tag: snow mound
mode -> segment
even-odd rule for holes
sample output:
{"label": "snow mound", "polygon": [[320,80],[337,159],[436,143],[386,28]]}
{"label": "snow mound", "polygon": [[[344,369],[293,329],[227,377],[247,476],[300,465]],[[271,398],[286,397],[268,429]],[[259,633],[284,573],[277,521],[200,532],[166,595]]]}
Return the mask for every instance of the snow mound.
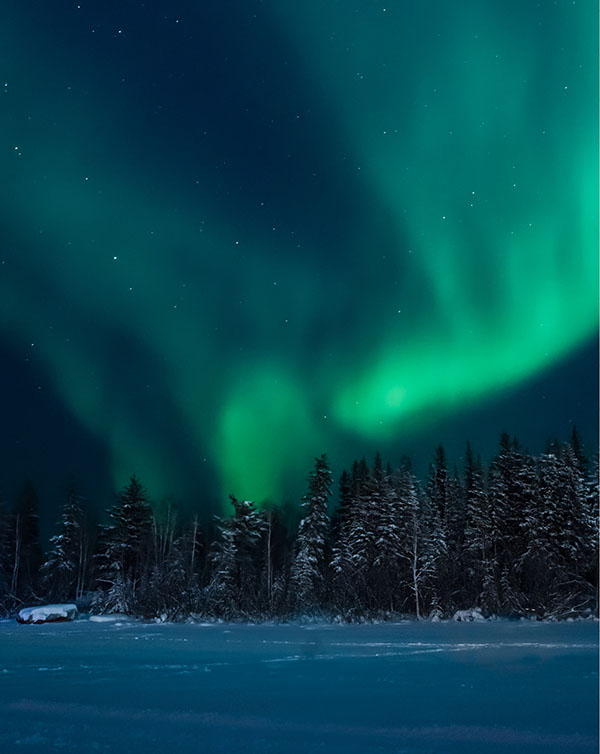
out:
{"label": "snow mound", "polygon": [[459,622],[465,622],[484,621],[485,619],[481,612],[480,608],[473,608],[466,610],[457,610],[453,616],[453,620]]}
{"label": "snow mound", "polygon": [[130,617],[124,614],[114,613],[115,614],[103,615],[93,615],[89,617],[89,621],[97,623],[114,623],[118,621],[130,620]]}
{"label": "snow mound", "polygon": [[53,604],[40,606],[24,608],[20,610],[16,618],[17,622],[24,624],[39,624],[53,622],[73,621],[78,615],[77,607],[73,604]]}

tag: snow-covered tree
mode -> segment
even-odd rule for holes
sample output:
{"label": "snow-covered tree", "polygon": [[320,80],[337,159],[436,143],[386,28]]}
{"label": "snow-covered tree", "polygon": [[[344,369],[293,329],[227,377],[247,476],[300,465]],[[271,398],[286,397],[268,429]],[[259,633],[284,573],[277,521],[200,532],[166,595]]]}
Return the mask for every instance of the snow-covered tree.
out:
{"label": "snow-covered tree", "polygon": [[433,591],[432,599],[435,609],[441,611],[440,605],[445,605],[450,601],[453,584],[452,575],[453,565],[452,558],[453,554],[450,528],[450,524],[453,513],[452,507],[455,503],[444,448],[440,445],[436,449],[434,457],[430,465],[426,488],[426,497],[422,509],[422,524],[430,534],[431,544],[435,549],[435,577],[431,580]]}
{"label": "snow-covered tree", "polygon": [[599,514],[600,492],[600,474],[598,453],[597,453],[586,478],[584,514],[587,524],[587,528],[590,533],[588,540],[589,550],[588,555],[587,578],[594,591],[595,597],[594,612],[598,613],[599,570],[598,568],[600,539],[598,533],[598,529],[600,518]]}
{"label": "snow-covered tree", "polygon": [[373,562],[372,577],[373,587],[376,597],[377,607],[393,612],[398,609],[402,597],[401,582],[401,564],[400,557],[403,540],[402,499],[403,486],[400,474],[393,475],[388,468],[379,486],[380,490],[377,499],[378,510],[375,520],[375,553]]}
{"label": "snow-covered tree", "polygon": [[71,489],[62,509],[57,533],[50,540],[50,549],[40,570],[43,578],[43,589],[50,600],[61,602],[72,599],[77,601],[81,598],[87,583],[89,564],[89,537],[81,498]]}
{"label": "snow-covered tree", "polygon": [[465,523],[465,532],[461,562],[464,569],[464,589],[466,601],[465,607],[476,605],[488,613],[498,612],[499,602],[496,580],[497,566],[493,549],[493,524],[488,496],[485,487],[484,473],[479,457],[475,458],[469,443],[466,450],[465,472],[465,502],[466,506]]}
{"label": "snow-covered tree", "polygon": [[594,588],[589,579],[589,561],[595,537],[595,528],[587,515],[585,478],[578,459],[571,445],[566,445],[553,452],[543,454],[538,460],[538,475],[536,493],[529,506],[523,528],[526,534],[526,546],[520,561],[526,583],[526,591],[531,602],[538,614],[562,617],[571,613],[579,613],[594,603]]}
{"label": "snow-covered tree", "polygon": [[368,552],[371,548],[370,543],[375,541],[375,531],[370,531],[371,516],[368,510],[368,490],[370,473],[366,460],[362,459],[353,463],[349,491],[340,512],[338,535],[333,544],[331,561],[332,603],[336,608],[348,613],[360,613],[366,605],[368,558]]}
{"label": "snow-covered tree", "polygon": [[526,548],[525,533],[523,526],[527,513],[533,502],[536,486],[536,472],[534,462],[530,455],[521,450],[516,440],[511,440],[507,434],[503,433],[500,440],[500,450],[490,465],[488,487],[490,504],[491,542],[495,587],[498,592],[498,610],[505,614],[522,614],[528,600],[523,593],[520,559]]}
{"label": "snow-covered tree", "polygon": [[159,505],[152,511],[141,483],[134,476],[118,497],[100,534],[94,572],[86,567],[88,545],[80,502],[74,494],[67,500],[43,567],[39,569],[39,535],[35,490],[27,485],[13,509],[0,510],[0,611],[8,614],[23,601],[79,599],[87,581],[98,584],[93,607],[99,611],[116,611],[175,619],[202,612],[225,618],[252,618],[296,613],[315,614],[334,609],[349,619],[408,610],[419,616],[477,606],[489,614],[564,617],[598,611],[598,466],[588,460],[576,430],[567,444],[552,442],[541,456],[534,458],[505,433],[487,471],[468,446],[464,474],[451,473],[442,447],[436,451],[424,489],[404,462],[396,472],[377,455],[371,469],[363,458],[340,476],[339,504],[330,523],[328,516],[331,476],[325,455],[316,460],[297,526],[298,511],[279,507],[258,512],[253,503],[232,498],[233,515],[218,522],[216,543],[200,529],[198,518],[180,527],[173,505]]}
{"label": "snow-covered tree", "polygon": [[317,609],[323,603],[326,574],[325,545],[329,527],[329,519],[327,508],[332,486],[331,472],[324,454],[315,460],[315,466],[308,479],[309,489],[304,498],[303,507],[306,512],[299,525],[296,553],[292,566],[290,578],[290,601],[292,609],[300,612]]}
{"label": "snow-covered tree", "polygon": [[429,502],[420,490],[417,481],[410,471],[402,474],[398,487],[399,492],[398,505],[398,525],[400,534],[398,546],[398,556],[404,563],[404,581],[408,586],[412,595],[417,619],[421,619],[424,599],[424,591],[435,578],[438,561],[445,552],[436,540],[436,530],[434,524],[437,519],[436,512],[426,510]]}
{"label": "snow-covered tree", "polygon": [[258,602],[259,582],[260,544],[265,526],[264,517],[257,511],[253,502],[247,501],[239,501],[232,495],[230,499],[234,512],[230,518],[219,521],[219,538],[211,555],[212,567],[212,575],[206,591],[207,607],[212,613],[224,618],[231,618],[252,615],[256,610]]}
{"label": "snow-covered tree", "polygon": [[96,602],[98,608],[107,612],[135,612],[139,607],[138,602],[140,590],[149,571],[152,518],[152,512],[146,491],[139,479],[134,474],[124,489],[118,496],[116,503],[109,512],[109,524],[101,529],[100,550],[98,554],[99,583],[102,589]]}
{"label": "snow-covered tree", "polygon": [[138,593],[138,610],[142,615],[172,620],[184,617],[191,612],[192,603],[186,569],[186,555],[184,549],[185,538],[177,536],[177,517],[174,507],[170,501],[166,500],[155,506],[152,517],[148,569],[143,581],[142,588]]}

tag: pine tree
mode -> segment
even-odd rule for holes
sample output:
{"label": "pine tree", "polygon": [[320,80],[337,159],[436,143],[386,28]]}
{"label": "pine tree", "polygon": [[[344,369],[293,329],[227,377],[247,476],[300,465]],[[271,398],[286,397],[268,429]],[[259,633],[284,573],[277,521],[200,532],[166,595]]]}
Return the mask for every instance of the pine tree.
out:
{"label": "pine tree", "polygon": [[244,616],[248,617],[256,613],[260,583],[259,577],[261,556],[260,545],[265,527],[265,520],[251,501],[238,501],[232,494],[230,500],[235,512],[229,519],[219,520],[220,539],[215,543],[211,559],[213,567],[213,573],[207,588],[207,607],[213,614],[227,619]]}
{"label": "pine tree", "polygon": [[399,481],[394,479],[389,467],[379,485],[380,489],[377,500],[378,511],[375,522],[376,526],[375,537],[375,554],[373,564],[373,585],[376,596],[376,603],[379,608],[395,612],[398,607],[400,575],[400,561],[399,557],[402,541],[400,510],[401,502],[400,498]]}
{"label": "pine tree", "polygon": [[48,599],[55,601],[81,600],[87,581],[89,564],[89,540],[81,498],[71,489],[62,510],[57,533],[50,540],[50,549],[45,561],[40,570],[43,578],[43,588]]}
{"label": "pine tree", "polygon": [[306,513],[299,526],[296,551],[290,577],[290,602],[293,610],[303,612],[308,610],[313,611],[323,604],[325,596],[324,591],[326,576],[325,547],[329,524],[327,508],[332,486],[331,473],[324,453],[320,458],[315,459],[315,466],[308,479],[309,489],[303,500],[303,507]]}
{"label": "pine tree", "polygon": [[343,516],[340,516],[337,535],[333,542],[330,565],[331,581],[331,601],[333,606],[342,611],[348,610],[356,595],[356,583],[354,577],[354,565],[352,561],[351,536],[353,530],[357,504],[357,499],[353,495],[344,509]]}
{"label": "pine tree", "polygon": [[527,537],[527,547],[521,559],[522,569],[527,582],[527,592],[537,613],[544,616],[561,617],[582,612],[594,604],[594,589],[588,578],[589,557],[594,534],[586,515],[586,490],[585,479],[572,446],[566,445],[558,449],[560,454],[546,453],[538,459],[538,477],[535,497],[528,509],[524,527]]}
{"label": "pine tree", "polygon": [[520,566],[524,577],[525,589],[532,607],[539,616],[545,616],[548,611],[547,597],[556,576],[553,540],[555,535],[554,526],[550,520],[555,518],[556,497],[555,492],[558,488],[559,478],[559,462],[555,453],[547,453],[538,458],[538,477],[535,494],[528,507],[523,525],[527,538],[526,547],[521,557]]}
{"label": "pine tree", "polygon": [[501,435],[499,454],[493,459],[489,473],[489,488],[494,576],[494,585],[498,592],[499,611],[505,614],[521,614],[525,609],[527,600],[523,592],[522,577],[520,566],[521,558],[526,549],[525,532],[523,526],[527,513],[533,502],[536,485],[536,476],[534,460],[528,454],[521,451],[516,440],[511,441],[507,433]]}
{"label": "pine tree", "polygon": [[[172,505],[164,504],[151,509],[141,483],[134,476],[118,497],[101,532],[96,560],[98,589],[94,607],[101,611],[119,611],[173,620],[204,612],[224,619],[247,619],[301,612],[314,615],[333,608],[350,619],[409,610],[418,616],[450,613],[458,607],[480,606],[487,614],[544,616],[557,619],[598,612],[598,464],[588,460],[576,428],[567,444],[549,443],[545,453],[535,459],[505,433],[487,473],[468,445],[463,480],[449,470],[443,447],[436,450],[424,492],[406,460],[395,473],[377,454],[371,469],[363,458],[340,477],[339,504],[330,523],[327,511],[331,490],[331,476],[325,455],[315,460],[297,527],[298,511],[286,515],[281,508],[257,512],[253,503],[232,498],[233,515],[219,521],[217,541],[199,527],[198,517],[180,527]],[[8,614],[25,600],[79,600],[92,577],[87,551],[91,548],[80,499],[71,491],[63,509],[45,561],[41,568],[36,490],[28,483],[12,511],[0,506],[0,614]]]}
{"label": "pine tree", "polygon": [[331,518],[330,535],[331,542],[335,542],[339,537],[342,526],[350,514],[352,505],[352,478],[350,474],[347,470],[343,470],[339,482],[338,504]]}
{"label": "pine tree", "polygon": [[583,455],[581,443],[577,441],[563,445],[560,452],[560,459],[562,471],[561,478],[561,503],[565,534],[561,541],[561,552],[566,568],[573,580],[583,575],[588,567],[592,542],[596,538],[597,528],[597,519],[589,517],[587,506],[587,497],[588,491],[586,475],[587,461]]}
{"label": "pine tree", "polygon": [[338,541],[333,550],[331,565],[335,590],[334,605],[350,615],[359,615],[368,609],[372,600],[370,579],[375,553],[376,532],[373,499],[374,476],[367,466],[366,460],[362,458],[360,462],[354,462],[352,470],[350,501]]}
{"label": "pine tree", "polygon": [[449,508],[450,504],[449,497],[449,474],[444,447],[440,445],[436,449],[434,458],[430,466],[429,477],[427,485],[427,493],[436,514],[444,531],[448,531],[449,527],[449,521],[451,513]]}
{"label": "pine tree", "polygon": [[474,458],[470,444],[467,445],[465,468],[465,499],[466,505],[465,536],[461,561],[464,567],[465,579],[465,593],[468,601],[465,606],[477,606],[489,613],[496,613],[500,607],[496,583],[497,565],[494,560],[493,545],[493,525],[488,496],[485,489],[484,474],[480,458]]}
{"label": "pine tree", "polygon": [[98,555],[99,581],[104,593],[97,596],[96,606],[106,612],[119,612],[132,613],[139,609],[139,595],[145,579],[148,575],[152,513],[146,491],[137,477],[133,474],[128,484],[119,495],[116,503],[109,512],[109,524],[101,530],[101,550]]}
{"label": "pine tree", "polygon": [[239,613],[239,592],[238,573],[235,531],[231,521],[227,522],[223,521],[219,526],[219,540],[214,543],[211,558],[213,569],[212,576],[207,588],[207,607],[210,614],[227,619],[235,618]]}
{"label": "pine tree", "polygon": [[599,571],[598,566],[600,541],[598,536],[600,492],[600,463],[597,453],[586,480],[585,489],[584,515],[586,520],[589,533],[588,543],[589,547],[587,562],[587,580],[594,592],[594,598],[593,611],[597,616],[599,603]]}
{"label": "pine tree", "polygon": [[453,567],[452,558],[451,523],[453,499],[448,468],[444,448],[440,444],[435,452],[434,458],[430,466],[426,490],[427,499],[424,504],[423,515],[423,521],[431,533],[432,543],[436,550],[435,565],[435,577],[432,581],[433,593],[432,602],[437,611],[443,612],[441,606],[448,606],[451,600]]}
{"label": "pine tree", "polygon": [[588,475],[589,465],[588,460],[586,457],[582,440],[575,424],[573,427],[569,444],[571,448],[577,467],[586,479]]}

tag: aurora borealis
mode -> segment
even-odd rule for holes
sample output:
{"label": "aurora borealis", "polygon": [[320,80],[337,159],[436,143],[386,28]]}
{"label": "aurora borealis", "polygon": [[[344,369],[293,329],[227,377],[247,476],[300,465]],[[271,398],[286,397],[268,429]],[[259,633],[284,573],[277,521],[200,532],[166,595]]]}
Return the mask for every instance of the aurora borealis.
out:
{"label": "aurora borealis", "polygon": [[[597,7],[591,2],[470,1],[461,3],[362,0],[110,2],[24,0],[5,9],[0,31],[1,93],[2,246],[0,250],[0,345],[6,352],[2,388],[10,419],[3,440],[19,467],[36,471],[35,441],[23,434],[22,417],[42,393],[52,396],[39,418],[51,447],[41,450],[70,472],[68,461],[86,436],[99,469],[116,487],[136,471],[155,495],[281,500],[293,493],[317,453],[347,462],[346,452],[408,451],[428,433],[455,434],[459,448],[493,403],[509,430],[537,438],[539,380],[550,374],[560,416],[594,428],[597,405],[578,404],[576,395],[595,395],[598,288]],[[515,404],[515,391],[530,387],[531,395]],[[490,426],[488,442],[504,427]]]}

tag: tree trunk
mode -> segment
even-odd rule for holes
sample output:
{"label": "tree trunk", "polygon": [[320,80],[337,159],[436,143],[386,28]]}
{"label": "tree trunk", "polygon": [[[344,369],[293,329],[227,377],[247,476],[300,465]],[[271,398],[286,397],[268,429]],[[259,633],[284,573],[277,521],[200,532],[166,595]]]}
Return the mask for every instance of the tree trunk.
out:
{"label": "tree trunk", "polygon": [[418,557],[417,538],[416,534],[413,538],[412,574],[413,576],[413,588],[415,599],[416,614],[417,620],[421,619],[420,609],[419,586],[418,563]]}
{"label": "tree trunk", "polygon": [[17,513],[15,521],[15,547],[13,571],[12,575],[10,592],[14,599],[15,598],[18,584],[18,579],[20,567],[21,547],[21,541],[20,522],[21,520],[20,513]]}

